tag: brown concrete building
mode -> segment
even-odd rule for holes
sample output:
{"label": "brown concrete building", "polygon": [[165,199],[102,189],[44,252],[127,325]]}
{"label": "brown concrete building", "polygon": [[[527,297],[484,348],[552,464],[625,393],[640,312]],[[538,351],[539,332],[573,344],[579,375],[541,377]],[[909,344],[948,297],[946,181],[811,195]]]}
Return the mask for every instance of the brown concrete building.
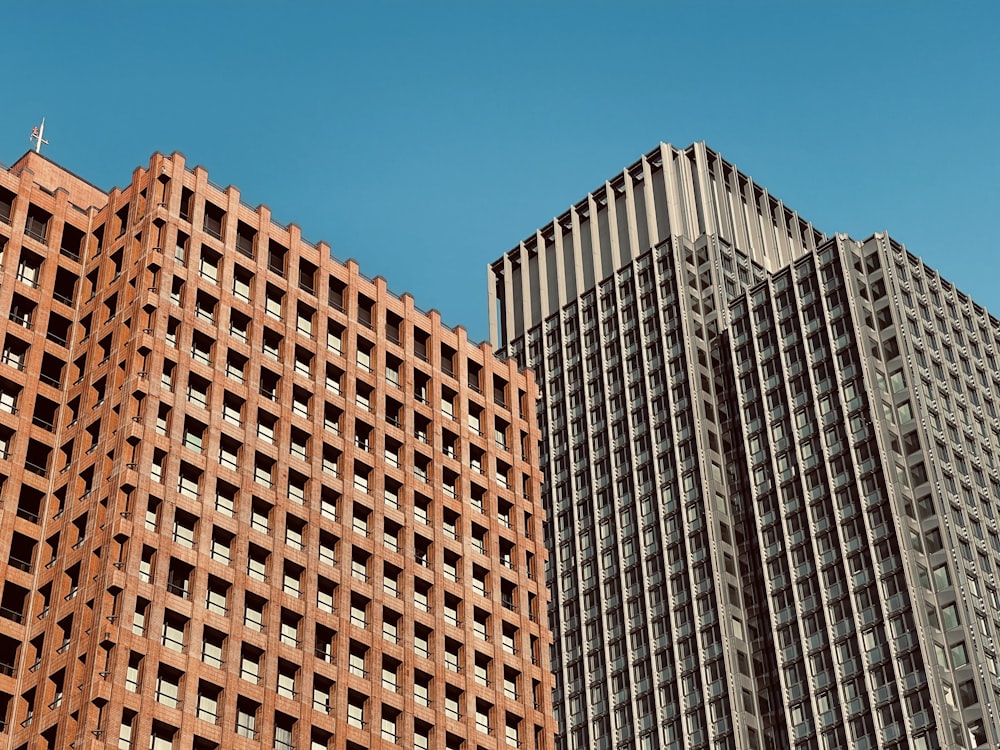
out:
{"label": "brown concrete building", "polygon": [[0,172],[0,576],[0,746],[3,750],[249,748],[550,748],[553,743],[549,649],[533,379],[430,314],[360,273],[356,263],[332,261],[328,246],[304,241],[297,226],[276,224],[267,208],[246,205],[236,188],[213,185],[202,168],[186,169],[182,155],[155,155],[126,188],[103,192],[33,152]]}

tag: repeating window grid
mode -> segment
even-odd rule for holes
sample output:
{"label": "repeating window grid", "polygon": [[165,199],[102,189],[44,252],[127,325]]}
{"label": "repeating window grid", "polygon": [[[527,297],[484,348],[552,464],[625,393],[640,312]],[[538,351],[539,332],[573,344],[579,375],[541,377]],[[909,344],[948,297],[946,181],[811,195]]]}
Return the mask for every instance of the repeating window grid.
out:
{"label": "repeating window grid", "polygon": [[[235,515],[237,508],[234,497],[222,494],[218,494],[215,499],[220,513],[231,515]],[[211,551],[212,556],[219,562],[227,564],[232,556],[231,550],[218,544],[213,540]],[[226,420],[235,424],[235,412],[231,413],[227,411],[226,416],[230,418]],[[189,544],[193,545],[193,539],[185,535],[181,532]],[[254,623],[253,627],[261,627],[259,621]],[[191,494],[195,492],[194,486],[191,487]],[[212,596],[211,592],[207,595]]]}

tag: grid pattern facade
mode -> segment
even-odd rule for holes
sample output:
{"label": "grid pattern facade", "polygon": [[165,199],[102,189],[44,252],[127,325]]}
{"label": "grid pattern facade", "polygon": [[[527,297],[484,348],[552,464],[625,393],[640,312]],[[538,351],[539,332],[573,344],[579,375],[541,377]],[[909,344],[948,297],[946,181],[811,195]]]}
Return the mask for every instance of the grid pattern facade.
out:
{"label": "grid pattern facade", "polygon": [[178,155],[153,157],[125,189],[103,193],[33,153],[0,174],[0,250],[3,254],[0,388],[2,603],[0,617],[0,746],[8,748],[235,748],[552,747],[551,675],[541,656],[549,647],[537,452],[533,379],[439,321],[360,272],[271,218],[267,207],[249,207],[233,187],[222,189]]}
{"label": "grid pattern facade", "polygon": [[747,460],[750,481],[739,505],[756,602],[754,624],[760,633],[774,633],[776,662],[769,678],[786,698],[782,710],[793,744],[807,746],[818,736],[823,747],[997,747],[998,666],[994,636],[1000,611],[993,571],[1000,548],[994,505],[1000,501],[998,397],[998,321],[888,237],[876,236],[861,244],[839,237],[757,287],[733,306],[732,338],[738,402],[731,431],[745,435],[732,460]]}
{"label": "grid pattern facade", "polygon": [[[547,464],[552,511],[548,540],[553,550],[553,628],[562,635],[555,656],[563,667],[556,694],[557,717],[566,724],[568,747],[664,747],[750,740],[755,724],[734,722],[733,713],[743,714],[743,704],[732,705],[732,669],[742,665],[746,690],[751,684],[749,645],[739,612],[737,550],[731,522],[725,513],[724,444],[712,403],[714,365],[705,332],[716,326],[715,248],[705,242],[662,245],[635,260],[527,338],[526,362],[545,377],[546,430],[542,460]],[[732,276],[763,277],[763,270],[743,259],[732,267]],[[702,301],[698,312],[677,302],[693,292]],[[688,346],[689,335],[702,343]]]}
{"label": "grid pattern facade", "polygon": [[554,632],[555,707],[561,748],[756,747],[765,733],[757,718],[755,679],[745,618],[727,615],[740,607],[737,545],[726,502],[730,493],[715,381],[721,366],[711,344],[728,322],[727,302],[783,259],[802,255],[824,237],[716,154],[699,143],[683,151],[662,145],[492,265],[494,340],[535,372],[541,391],[543,501],[549,523],[551,618]]}
{"label": "grid pattern facade", "polygon": [[551,595],[559,748],[920,748],[997,746],[995,630],[1000,613],[992,570],[1000,545],[992,510],[1000,495],[996,471],[997,321],[891,240],[827,240],[703,146],[681,152],[662,146],[491,266],[493,341],[535,371],[543,396],[539,406]]}

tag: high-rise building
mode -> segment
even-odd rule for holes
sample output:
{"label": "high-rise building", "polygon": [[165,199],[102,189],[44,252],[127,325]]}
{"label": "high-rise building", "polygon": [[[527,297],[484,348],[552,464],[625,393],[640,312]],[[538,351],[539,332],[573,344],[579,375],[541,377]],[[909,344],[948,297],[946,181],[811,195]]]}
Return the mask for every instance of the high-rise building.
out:
{"label": "high-rise building", "polygon": [[538,380],[550,590],[558,748],[935,748],[1000,746],[1000,685],[994,636],[1000,637],[1000,604],[993,568],[1000,565],[996,507],[1000,502],[1000,427],[995,406],[1000,399],[1000,322],[898,244],[879,234],[863,242],[823,235],[701,143],[682,150],[662,145],[490,265],[491,340],[534,371]]}
{"label": "high-rise building", "polygon": [[187,169],[182,155],[154,155],[125,188],[103,192],[33,152],[0,171],[0,318],[0,747],[6,750],[271,748],[307,750],[386,747],[429,748],[552,747],[553,728],[542,530],[533,378],[465,335],[386,289],[385,282],[331,258],[328,246],[304,241],[297,226],[277,224],[266,207],[246,205],[237,190],[212,184],[203,168]]}

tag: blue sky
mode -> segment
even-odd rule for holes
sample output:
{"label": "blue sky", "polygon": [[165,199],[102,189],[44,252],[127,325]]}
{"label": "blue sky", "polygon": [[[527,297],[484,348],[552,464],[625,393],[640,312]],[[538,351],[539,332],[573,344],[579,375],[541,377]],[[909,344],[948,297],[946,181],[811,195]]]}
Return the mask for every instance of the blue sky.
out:
{"label": "blue sky", "polygon": [[681,146],[702,139],[823,231],[865,236],[885,229],[998,315],[1000,279],[996,219],[1000,214],[1000,2],[685,3],[411,2],[355,3],[11,3],[3,11],[4,90],[0,96],[0,162],[11,163],[27,149],[30,127],[46,116],[46,155],[103,188],[124,184],[153,151],[183,151],[190,164],[204,165],[215,182],[238,185],[246,201],[270,205],[276,220],[298,222],[307,238],[327,240],[339,258],[355,257],[367,275],[384,275],[395,292],[410,291],[420,307],[440,309],[446,323],[465,325],[473,339],[487,338],[486,265],[663,140]]}

